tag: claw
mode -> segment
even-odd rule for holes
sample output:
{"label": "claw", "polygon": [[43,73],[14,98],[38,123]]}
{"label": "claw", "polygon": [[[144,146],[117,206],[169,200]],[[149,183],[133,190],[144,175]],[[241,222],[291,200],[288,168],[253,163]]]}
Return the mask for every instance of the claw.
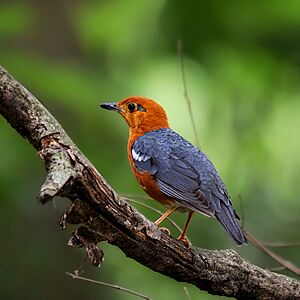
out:
{"label": "claw", "polygon": [[186,248],[190,248],[192,244],[191,243],[188,239],[184,233],[184,235],[182,234],[176,239],[182,242]]}

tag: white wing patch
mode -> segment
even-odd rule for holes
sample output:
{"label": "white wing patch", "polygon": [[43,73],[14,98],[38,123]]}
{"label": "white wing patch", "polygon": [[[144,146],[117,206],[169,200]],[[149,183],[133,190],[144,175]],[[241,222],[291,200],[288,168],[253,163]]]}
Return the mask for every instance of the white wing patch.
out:
{"label": "white wing patch", "polygon": [[132,155],[135,160],[138,160],[139,157],[138,152],[137,154],[133,148],[132,150]]}
{"label": "white wing patch", "polygon": [[138,152],[134,152],[136,151],[133,149],[132,150],[132,155],[133,159],[140,162],[142,161],[146,161],[150,158],[152,157],[150,156],[149,155]]}

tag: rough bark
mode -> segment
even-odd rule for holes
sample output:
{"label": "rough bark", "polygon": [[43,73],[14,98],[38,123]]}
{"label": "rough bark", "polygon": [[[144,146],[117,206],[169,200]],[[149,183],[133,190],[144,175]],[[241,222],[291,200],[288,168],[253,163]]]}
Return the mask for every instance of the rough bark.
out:
{"label": "rough bark", "polygon": [[62,219],[60,227],[64,228],[67,223],[78,224],[78,229],[71,235],[68,244],[77,247],[84,247],[93,264],[100,265],[103,254],[97,246],[98,242],[105,241],[118,247],[129,257],[154,270],[172,278],[192,284],[212,294],[234,297],[238,299],[300,299],[300,281],[263,269],[244,260],[233,250],[211,251],[193,247],[188,249],[179,241],[169,236],[148,220],[116,193],[79,150],[55,119],[37,99],[0,66],[0,112],[17,132],[29,141],[39,152],[40,156],[44,159],[48,175],[38,195],[39,200],[44,203],[50,200],[56,195],[68,197],[72,202]]}

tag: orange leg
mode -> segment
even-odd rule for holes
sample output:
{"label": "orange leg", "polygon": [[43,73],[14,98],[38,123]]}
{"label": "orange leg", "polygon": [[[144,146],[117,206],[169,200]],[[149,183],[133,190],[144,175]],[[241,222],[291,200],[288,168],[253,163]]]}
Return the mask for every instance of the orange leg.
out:
{"label": "orange leg", "polygon": [[153,223],[157,225],[157,226],[161,224],[160,223],[164,221],[171,213],[175,211],[177,207],[173,207],[175,208],[172,208],[167,211],[158,219]]}
{"label": "orange leg", "polygon": [[192,211],[190,211],[188,215],[188,216],[184,229],[183,228],[182,232],[178,238],[178,240],[180,240],[184,242],[187,242],[186,237],[186,233],[192,217],[194,212]]}

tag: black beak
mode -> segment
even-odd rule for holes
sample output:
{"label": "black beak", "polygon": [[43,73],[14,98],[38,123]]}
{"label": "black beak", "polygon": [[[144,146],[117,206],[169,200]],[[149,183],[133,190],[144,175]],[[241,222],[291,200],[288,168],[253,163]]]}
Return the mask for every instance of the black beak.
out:
{"label": "black beak", "polygon": [[122,111],[122,108],[118,107],[115,102],[111,102],[113,103],[104,103],[100,104],[100,107],[104,109],[115,111],[120,112]]}

